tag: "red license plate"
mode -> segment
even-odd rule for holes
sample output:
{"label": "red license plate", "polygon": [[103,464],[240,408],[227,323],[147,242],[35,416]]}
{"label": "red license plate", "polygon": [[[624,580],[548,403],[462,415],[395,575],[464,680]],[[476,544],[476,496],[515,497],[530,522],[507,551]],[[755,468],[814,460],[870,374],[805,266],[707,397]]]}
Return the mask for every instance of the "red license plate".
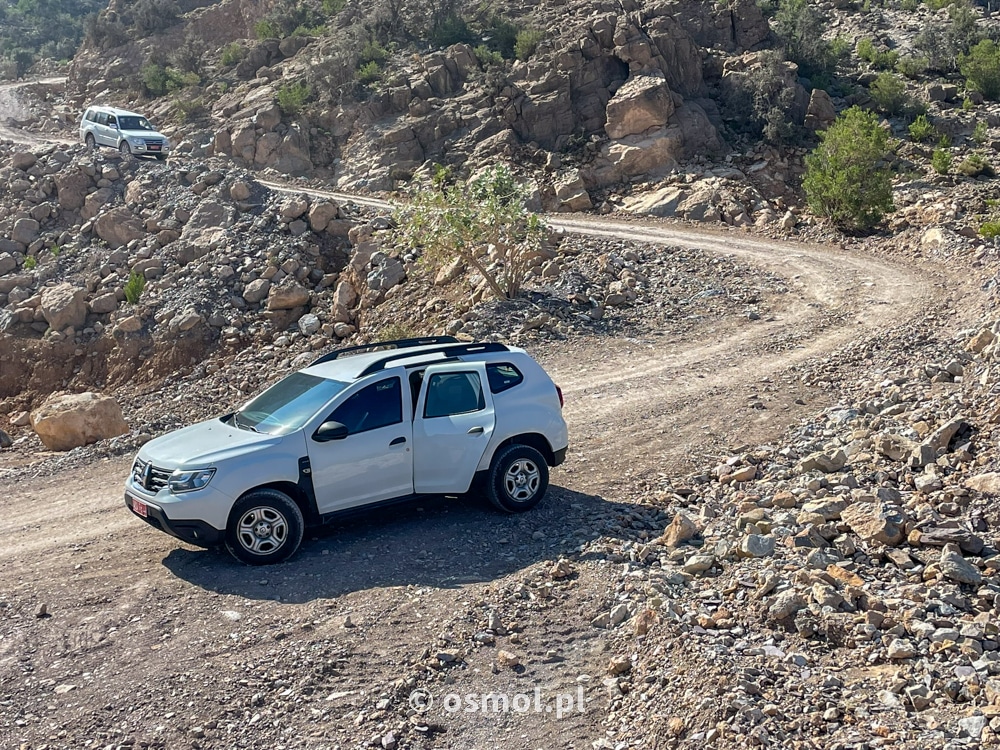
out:
{"label": "red license plate", "polygon": [[148,509],[146,504],[138,499],[133,498],[131,499],[132,507],[133,511],[138,515],[144,518],[148,517]]}
{"label": "red license plate", "polygon": [[154,151],[159,151],[161,147],[159,146],[161,145],[149,145],[147,150]]}

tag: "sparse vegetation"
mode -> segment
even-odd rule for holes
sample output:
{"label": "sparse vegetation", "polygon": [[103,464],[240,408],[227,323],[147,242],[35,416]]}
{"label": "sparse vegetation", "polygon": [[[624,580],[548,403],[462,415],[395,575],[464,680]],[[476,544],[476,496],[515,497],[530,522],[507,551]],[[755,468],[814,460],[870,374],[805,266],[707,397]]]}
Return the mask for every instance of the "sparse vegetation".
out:
{"label": "sparse vegetation", "polygon": [[143,91],[146,96],[153,98],[160,97],[200,83],[200,77],[195,73],[184,73],[175,69],[154,63],[148,63],[141,68],[140,75]]}
{"label": "sparse vegetation", "polygon": [[995,100],[1000,99],[1000,49],[993,40],[987,39],[980,42],[971,48],[968,54],[959,55],[959,69],[969,84],[982,94],[986,99]]}
{"label": "sparse vegetation", "polygon": [[922,142],[930,140],[934,135],[936,130],[925,115],[921,113],[908,128],[909,135],[914,142]]}
{"label": "sparse vegetation", "polygon": [[961,174],[971,178],[975,178],[982,175],[993,176],[994,171],[991,165],[987,162],[979,154],[971,154],[957,166],[957,171]]}
{"label": "sparse vegetation", "polygon": [[901,114],[912,106],[912,101],[906,90],[906,85],[902,79],[890,72],[884,72],[879,74],[875,81],[871,84],[870,93],[877,108],[886,115],[892,116]]}
{"label": "sparse vegetation", "polygon": [[838,59],[831,44],[823,39],[825,19],[808,0],[780,0],[774,19],[773,27],[783,42],[788,58],[799,65],[803,75],[813,79],[814,85],[820,85],[831,78]]}
{"label": "sparse vegetation", "polygon": [[25,258],[23,265],[24,270],[30,271],[36,269],[38,262],[35,256],[30,255]]}
{"label": "sparse vegetation", "polygon": [[293,116],[297,115],[311,96],[311,89],[307,82],[303,81],[297,81],[297,82],[286,84],[278,88],[277,93],[277,101],[280,108],[286,115]]}
{"label": "sparse vegetation", "polygon": [[246,50],[239,42],[232,42],[225,47],[220,57],[220,62],[223,66],[230,67],[236,65],[245,57]]}
{"label": "sparse vegetation", "polygon": [[987,139],[988,131],[986,120],[979,120],[975,126],[971,137],[974,143],[979,146],[985,145]]}
{"label": "sparse vegetation", "polygon": [[537,255],[545,231],[541,218],[524,208],[524,190],[507,167],[491,167],[472,180],[447,185],[448,171],[440,168],[432,182],[417,185],[412,193],[412,204],[398,215],[400,237],[408,246],[420,248],[425,261],[435,268],[460,260],[482,277],[494,296],[500,299],[511,299],[517,297]]}
{"label": "sparse vegetation", "polygon": [[514,56],[519,60],[526,61],[533,55],[541,41],[544,39],[544,32],[538,29],[529,28],[519,31],[516,36],[513,49]]}
{"label": "sparse vegetation", "polygon": [[937,148],[932,155],[932,167],[937,174],[946,175],[950,171],[953,159],[950,152],[943,148]]}
{"label": "sparse vegetation", "polygon": [[886,212],[893,210],[891,182],[892,176],[887,160],[892,151],[890,134],[879,124],[878,117],[855,106],[843,112],[829,129],[820,133],[820,144],[806,159],[807,172],[803,185],[811,209],[819,215],[830,218],[838,227],[851,230],[866,230],[878,224]]}
{"label": "sparse vegetation", "polygon": [[361,65],[357,71],[357,80],[361,85],[368,86],[376,83],[381,80],[382,70],[380,66],[376,61],[373,60]]}
{"label": "sparse vegetation", "polygon": [[979,234],[987,239],[991,239],[1000,236],[1000,220],[991,220],[983,223],[980,227]]}
{"label": "sparse vegetation", "polygon": [[142,274],[132,271],[123,288],[127,302],[131,304],[137,304],[142,294],[145,287],[145,278]]}
{"label": "sparse vegetation", "polygon": [[890,70],[895,67],[899,59],[899,54],[892,50],[881,50],[877,49],[872,40],[867,38],[862,38],[857,45],[857,53],[859,58],[869,63],[878,70]]}
{"label": "sparse vegetation", "polygon": [[926,57],[910,56],[902,56],[898,61],[896,65],[896,71],[907,78],[913,79],[917,78],[926,72],[929,66],[929,62]]}

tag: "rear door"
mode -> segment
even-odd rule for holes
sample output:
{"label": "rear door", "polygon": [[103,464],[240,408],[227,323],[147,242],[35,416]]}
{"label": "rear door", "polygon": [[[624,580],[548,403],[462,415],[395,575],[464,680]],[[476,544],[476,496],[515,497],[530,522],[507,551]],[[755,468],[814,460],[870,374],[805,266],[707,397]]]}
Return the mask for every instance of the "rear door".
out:
{"label": "rear door", "polygon": [[440,494],[461,493],[469,489],[477,467],[489,443],[495,427],[494,405],[488,384],[485,362],[461,362],[430,366],[424,371],[413,426],[413,444],[414,490],[418,493]]}

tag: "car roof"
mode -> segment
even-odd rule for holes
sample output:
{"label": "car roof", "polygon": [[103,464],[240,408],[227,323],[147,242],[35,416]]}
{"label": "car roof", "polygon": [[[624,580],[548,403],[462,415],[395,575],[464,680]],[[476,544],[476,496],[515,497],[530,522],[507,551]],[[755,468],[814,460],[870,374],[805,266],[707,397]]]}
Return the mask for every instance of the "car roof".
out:
{"label": "car roof", "polygon": [[88,108],[88,110],[93,110],[102,111],[119,116],[133,116],[146,118],[145,116],[138,113],[114,107],[99,105],[94,105]]}
{"label": "car roof", "polygon": [[[479,358],[484,352],[457,352],[451,356],[439,345],[412,346],[404,349],[389,349],[355,354],[314,364],[302,369],[303,373],[343,382],[352,382],[366,374],[365,370],[379,362],[387,360],[385,368],[418,364],[431,364],[452,361],[456,355],[460,358],[475,357]],[[525,350],[512,346],[506,348],[506,354],[525,354]]]}

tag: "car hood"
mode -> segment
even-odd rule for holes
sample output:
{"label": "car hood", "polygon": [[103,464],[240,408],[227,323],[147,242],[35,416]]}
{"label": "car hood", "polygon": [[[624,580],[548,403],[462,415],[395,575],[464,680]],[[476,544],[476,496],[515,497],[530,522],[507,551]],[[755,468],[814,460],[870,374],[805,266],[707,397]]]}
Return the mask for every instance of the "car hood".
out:
{"label": "car hood", "polygon": [[161,139],[167,141],[167,137],[156,131],[142,130],[121,130],[122,135],[133,138]]}
{"label": "car hood", "polygon": [[191,468],[210,468],[229,459],[272,448],[284,439],[280,436],[276,436],[235,428],[217,419],[206,421],[166,434],[145,444],[139,452],[139,458],[164,469]]}

